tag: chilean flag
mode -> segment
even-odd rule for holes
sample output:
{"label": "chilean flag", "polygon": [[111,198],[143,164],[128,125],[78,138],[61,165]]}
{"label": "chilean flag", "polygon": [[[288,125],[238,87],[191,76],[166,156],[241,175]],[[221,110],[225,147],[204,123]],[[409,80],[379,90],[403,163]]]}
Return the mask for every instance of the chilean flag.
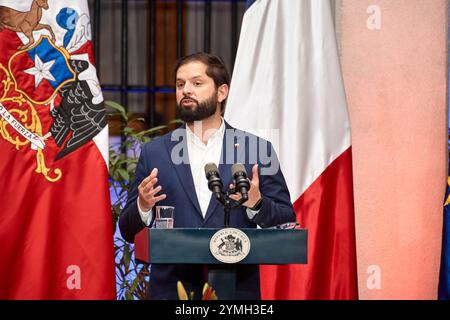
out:
{"label": "chilean flag", "polygon": [[300,227],[308,229],[308,265],[261,266],[261,286],[263,299],[358,299],[352,170],[352,150],[350,125],[340,68],[331,8],[329,0],[307,0],[297,1],[275,0],[257,0],[250,5],[244,16],[237,55],[225,117],[232,125],[271,140],[279,156],[282,170],[287,182]]}
{"label": "chilean flag", "polygon": [[[98,133],[92,138],[86,139],[62,158],[56,158],[76,127],[72,118],[77,116],[85,121],[89,115],[79,112],[74,115],[70,112],[82,107],[94,106],[101,111],[103,98],[100,91],[93,61],[87,0],[68,0],[48,1],[48,8],[37,8],[46,1],[18,0],[0,0],[0,126],[0,177],[0,300],[19,299],[116,299],[113,230],[108,181],[108,129],[106,125],[98,129]],[[25,28],[31,23],[23,18],[29,12],[31,16],[40,17],[40,25],[49,27],[55,35],[54,40],[48,29],[41,29],[35,23],[32,42],[21,32],[12,31],[15,22]],[[71,132],[60,146],[51,132],[63,127]],[[52,111],[62,110],[65,116],[54,117]],[[74,93],[73,97],[62,95],[62,85],[66,92]],[[77,96],[83,96],[83,105],[76,100]],[[78,69],[69,67],[71,61]]]}
{"label": "chilean flag", "polygon": [[52,43],[47,35],[39,39],[37,44],[28,50],[19,51],[12,56],[9,68],[16,84],[16,89],[27,96],[27,98],[35,103],[43,104],[49,101],[63,85],[75,80],[75,74],[68,64],[63,52]]}

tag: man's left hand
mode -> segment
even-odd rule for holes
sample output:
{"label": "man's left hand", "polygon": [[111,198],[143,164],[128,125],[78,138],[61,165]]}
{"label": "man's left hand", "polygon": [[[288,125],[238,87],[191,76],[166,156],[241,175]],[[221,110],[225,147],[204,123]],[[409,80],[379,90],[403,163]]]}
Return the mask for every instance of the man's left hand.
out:
{"label": "man's left hand", "polygon": [[[252,179],[250,182],[250,188],[248,192],[248,200],[242,204],[246,207],[249,208],[253,208],[257,202],[261,199],[261,194],[259,188],[259,183],[258,166],[259,165],[255,164],[252,169]],[[236,194],[230,195],[230,198],[236,201],[239,201],[242,197],[241,193],[237,192]],[[231,189],[235,187],[232,183],[230,186]]]}

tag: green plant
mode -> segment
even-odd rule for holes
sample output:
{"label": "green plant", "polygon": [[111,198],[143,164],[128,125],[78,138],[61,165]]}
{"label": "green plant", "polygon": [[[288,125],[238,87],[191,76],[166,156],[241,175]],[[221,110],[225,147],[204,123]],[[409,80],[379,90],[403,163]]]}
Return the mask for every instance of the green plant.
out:
{"label": "green plant", "polygon": [[[112,101],[105,101],[106,105],[116,111],[109,116],[119,116],[122,136],[120,141],[116,144],[110,144],[109,153],[109,169],[111,202],[111,206],[113,218],[114,234],[116,233],[116,228],[119,215],[126,202],[137,163],[140,149],[143,143],[151,141],[152,137],[161,133],[168,126],[160,126],[139,132],[132,128],[132,123],[145,121],[140,118],[131,120],[124,107],[117,103]],[[148,289],[149,266],[145,264],[136,264],[133,258],[134,252],[134,246],[126,242],[120,237],[115,237],[114,241],[115,249],[115,259],[117,288],[118,288],[117,298],[126,300],[145,299],[147,295]]]}

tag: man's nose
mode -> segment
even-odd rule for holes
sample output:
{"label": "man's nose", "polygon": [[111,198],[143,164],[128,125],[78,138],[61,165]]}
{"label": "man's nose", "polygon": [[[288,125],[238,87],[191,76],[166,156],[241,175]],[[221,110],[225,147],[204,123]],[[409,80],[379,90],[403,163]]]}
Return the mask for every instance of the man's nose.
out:
{"label": "man's nose", "polygon": [[190,96],[192,93],[192,88],[191,84],[187,83],[186,82],[183,88],[183,94],[187,96]]}

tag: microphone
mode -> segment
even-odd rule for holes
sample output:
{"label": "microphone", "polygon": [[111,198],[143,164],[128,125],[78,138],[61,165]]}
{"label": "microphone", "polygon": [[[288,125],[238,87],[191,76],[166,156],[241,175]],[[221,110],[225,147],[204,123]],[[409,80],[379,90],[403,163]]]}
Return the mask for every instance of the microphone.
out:
{"label": "microphone", "polygon": [[219,171],[217,167],[214,163],[207,163],[204,168],[206,177],[208,181],[208,187],[210,191],[212,191],[217,199],[221,199],[222,195],[222,194],[223,183],[220,177]]}
{"label": "microphone", "polygon": [[243,201],[244,202],[249,199],[248,198],[248,191],[250,188],[250,183],[247,177],[247,173],[244,165],[239,163],[233,165],[231,169],[235,187],[236,190],[241,193]]}

